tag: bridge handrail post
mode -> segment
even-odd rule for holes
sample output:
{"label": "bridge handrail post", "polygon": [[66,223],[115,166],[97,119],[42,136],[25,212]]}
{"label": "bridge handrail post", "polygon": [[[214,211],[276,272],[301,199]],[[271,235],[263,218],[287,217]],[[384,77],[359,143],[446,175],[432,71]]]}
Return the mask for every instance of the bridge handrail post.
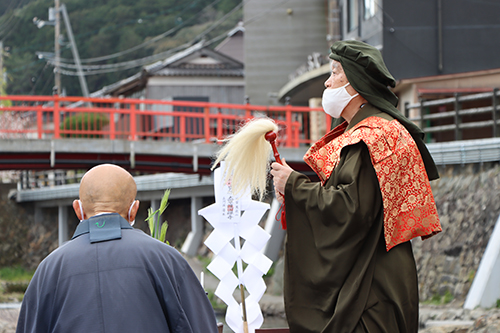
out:
{"label": "bridge handrail post", "polygon": [[39,104],[36,111],[37,117],[37,128],[38,138],[41,139],[43,134],[43,117],[42,106],[43,105]]}
{"label": "bridge handrail post", "polygon": [[291,106],[292,105],[288,104],[285,106],[286,124],[286,138],[287,136],[286,143],[286,147],[293,147],[293,140],[292,135],[293,137],[292,122],[292,113]]}
{"label": "bridge handrail post", "polygon": [[137,126],[136,122],[137,112],[136,104],[135,103],[131,103],[130,106],[130,120],[129,124],[130,128],[130,140],[135,141],[137,141]]}
{"label": "bridge handrail post", "polygon": [[210,110],[209,106],[205,106],[204,109],[204,132],[205,142],[208,143],[210,142]]}
{"label": "bridge handrail post", "polygon": [[293,146],[295,148],[299,148],[299,129],[300,125],[299,122],[295,122],[297,123],[294,123],[293,130],[294,134],[293,139],[294,137]]}
{"label": "bridge handrail post", "polygon": [[217,130],[216,128],[217,134],[216,132],[217,139],[222,138],[223,134],[222,121],[222,115],[221,108],[218,108],[217,121]]}
{"label": "bridge handrail post", "polygon": [[179,120],[179,132],[180,142],[186,142],[186,116],[183,114],[181,114]]}
{"label": "bridge handrail post", "polygon": [[59,104],[59,99],[60,99],[59,95],[55,94],[53,95],[54,103],[53,115],[54,127],[54,137],[55,139],[59,139],[60,137],[60,123]]}
{"label": "bridge handrail post", "polygon": [[111,140],[115,140],[116,136],[116,132],[115,115],[115,111],[113,110],[112,109],[109,113],[109,128],[110,134],[109,132],[110,138]]}

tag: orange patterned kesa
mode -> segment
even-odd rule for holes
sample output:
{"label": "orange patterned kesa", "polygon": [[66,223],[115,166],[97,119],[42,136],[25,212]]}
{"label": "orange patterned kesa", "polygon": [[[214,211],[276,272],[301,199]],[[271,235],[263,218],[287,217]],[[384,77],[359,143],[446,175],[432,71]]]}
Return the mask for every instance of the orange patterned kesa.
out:
{"label": "orange patterned kesa", "polygon": [[377,175],[383,200],[384,212],[384,233],[387,251],[399,244],[419,236],[423,239],[430,237],[442,231],[440,224],[434,199],[423,161],[417,146],[405,127],[396,120],[391,121],[378,117],[373,116],[363,120],[344,133],[347,126],[346,122],[338,126],[313,145],[304,156],[304,160],[318,175],[324,185],[339,161],[342,148],[363,141],[368,147],[372,163]]}

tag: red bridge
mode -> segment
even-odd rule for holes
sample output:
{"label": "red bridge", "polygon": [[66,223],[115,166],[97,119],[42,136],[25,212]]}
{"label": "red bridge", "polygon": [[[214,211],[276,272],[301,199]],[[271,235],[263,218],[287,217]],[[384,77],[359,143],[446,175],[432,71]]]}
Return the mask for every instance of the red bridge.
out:
{"label": "red bridge", "polygon": [[150,100],[140,99],[63,97],[57,96],[0,96],[0,170],[87,169],[99,163],[115,163],[128,169],[143,172],[175,172],[209,174],[213,156],[218,148],[216,143],[233,133],[247,120],[255,117],[266,116],[275,120],[279,125],[278,144],[281,155],[298,170],[309,170],[302,161],[302,156],[311,142],[311,128],[323,133],[330,128],[331,119],[327,116],[324,120],[312,122],[313,114],[325,115],[321,109],[290,106],[261,106],[246,104],[220,104],[201,102]]}

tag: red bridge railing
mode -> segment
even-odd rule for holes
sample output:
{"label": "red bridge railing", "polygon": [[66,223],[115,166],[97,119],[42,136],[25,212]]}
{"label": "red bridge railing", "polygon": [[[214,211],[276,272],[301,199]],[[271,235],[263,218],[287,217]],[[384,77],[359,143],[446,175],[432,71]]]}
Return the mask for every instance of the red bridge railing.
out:
{"label": "red bridge railing", "polygon": [[[228,104],[200,102],[113,98],[96,98],[45,96],[0,96],[0,138],[70,138],[74,137],[131,140],[167,140],[185,142],[200,140],[208,143],[214,140],[219,140],[233,133],[248,119],[265,115],[275,120],[279,124],[278,144],[285,147],[297,147],[311,144],[311,127],[323,133],[330,129],[331,117],[325,115],[320,108],[298,107],[289,105],[283,106],[262,106],[246,104]],[[320,120],[311,121],[313,111],[320,112]]]}

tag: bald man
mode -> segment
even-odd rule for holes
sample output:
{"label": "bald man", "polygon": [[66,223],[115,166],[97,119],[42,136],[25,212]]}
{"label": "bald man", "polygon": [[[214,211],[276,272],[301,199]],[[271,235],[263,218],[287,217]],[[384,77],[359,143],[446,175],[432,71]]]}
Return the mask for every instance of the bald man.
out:
{"label": "bald man", "polygon": [[73,202],[75,213],[81,221],[72,239],[47,256],[38,267],[24,297],[17,326],[17,332],[157,332],[217,332],[215,315],[203,289],[192,270],[177,250],[132,227],[140,203],[135,199],[137,191],[134,179],[126,170],[114,165],[104,164],[95,167],[87,172],[81,180],[79,192],[80,199]]}

